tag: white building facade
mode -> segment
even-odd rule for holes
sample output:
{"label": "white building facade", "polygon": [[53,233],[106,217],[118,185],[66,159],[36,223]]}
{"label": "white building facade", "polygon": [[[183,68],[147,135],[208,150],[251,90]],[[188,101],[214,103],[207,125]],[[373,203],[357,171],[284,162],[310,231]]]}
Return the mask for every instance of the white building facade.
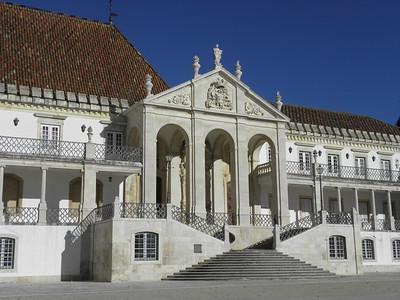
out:
{"label": "white building facade", "polygon": [[[368,117],[283,104],[278,91],[274,102],[265,101],[241,81],[241,68],[238,62],[233,75],[222,66],[219,46],[214,47],[214,68],[200,75],[199,57],[193,59],[193,78],[170,89],[127,41],[122,38],[125,48],[143,65],[112,76],[126,76],[112,82],[110,73],[102,80],[101,68],[88,77],[91,70],[70,77],[71,72],[57,71],[64,86],[50,80],[46,87],[35,77],[39,71],[14,77],[19,71],[17,63],[2,75],[0,86],[0,253],[0,282],[11,281],[80,280],[113,281],[157,280],[207,258],[231,249],[242,249],[269,239],[275,248],[338,274],[360,274],[366,272],[400,271],[400,128]],[[99,36],[121,37],[113,25],[60,15],[4,3],[0,8],[14,18],[24,12],[35,22],[64,22],[74,30],[76,24],[97,28]],[[131,61],[119,61],[118,50],[109,54],[118,67],[134,65]],[[98,65],[106,71],[110,61]],[[119,46],[117,37],[112,49]],[[122,81],[127,84],[114,88]],[[35,82],[40,88],[26,83]],[[52,55],[44,56],[44,62]]]}

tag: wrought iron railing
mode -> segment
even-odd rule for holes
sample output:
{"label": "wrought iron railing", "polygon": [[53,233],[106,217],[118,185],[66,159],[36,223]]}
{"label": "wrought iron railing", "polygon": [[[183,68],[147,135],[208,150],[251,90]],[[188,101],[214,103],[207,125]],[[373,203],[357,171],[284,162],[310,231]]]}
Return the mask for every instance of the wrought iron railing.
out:
{"label": "wrought iron railing", "polygon": [[397,231],[400,231],[400,220],[394,220],[394,227],[396,228],[393,228]]}
{"label": "wrought iron railing", "polygon": [[284,226],[280,228],[280,240],[283,241],[288,239],[312,228],[320,224],[321,224],[321,212],[318,212],[314,214],[311,214],[303,218]]}
{"label": "wrought iron railing", "polygon": [[373,229],[373,227],[371,219],[367,218],[363,217],[365,218],[361,217],[363,218],[360,218],[361,226],[361,230],[366,231],[372,231]]}
{"label": "wrought iron railing", "polygon": [[329,224],[338,224],[349,225],[353,225],[353,218],[352,213],[341,212],[337,213],[333,213],[327,212],[326,217],[326,223]]}
{"label": "wrought iron railing", "polygon": [[274,218],[272,215],[268,214],[251,214],[250,217],[250,221],[251,225],[256,226],[263,226],[270,227],[274,226]]}
{"label": "wrought iron railing", "polygon": [[78,208],[47,208],[46,214],[46,218],[47,224],[56,225],[75,225],[79,223],[79,220],[80,212]]}
{"label": "wrought iron railing", "polygon": [[136,148],[128,146],[118,146],[120,147],[106,145],[102,144],[95,144],[95,160],[113,160],[133,162],[141,162],[142,158],[142,152],[141,148]]}
{"label": "wrought iron railing", "polygon": [[375,231],[386,231],[390,230],[390,221],[386,219],[377,219],[376,222],[376,226]]}
{"label": "wrought iron railing", "polygon": [[54,159],[57,158],[65,158],[75,160],[81,160],[84,158],[85,148],[85,144],[80,142],[60,141],[45,140],[39,139],[4,136],[0,136],[0,153],[5,156],[14,157],[26,157]]}
{"label": "wrought iron railing", "polygon": [[5,224],[31,225],[36,224],[38,223],[39,213],[39,209],[36,207],[4,207],[3,216],[4,214],[4,220]]}
{"label": "wrought iron railing", "polygon": [[71,233],[71,242],[73,243],[80,237],[84,234],[89,227],[89,226],[94,224],[97,222],[104,221],[113,218],[114,214],[114,206],[113,204],[109,204],[94,209],[83,219]]}
{"label": "wrought iron railing", "polygon": [[287,161],[286,163],[287,173],[289,174],[304,175],[309,176],[313,175],[313,165],[310,163],[305,162]]}
{"label": "wrought iron railing", "polygon": [[272,171],[272,166],[271,162],[266,162],[268,163],[261,164],[257,166],[257,175],[259,175],[270,174]]}
{"label": "wrought iron railing", "polygon": [[223,226],[225,224],[231,225],[235,225],[237,224],[236,213],[207,213],[206,218],[207,222],[210,224],[215,224]]}
{"label": "wrought iron railing", "polygon": [[120,210],[120,214],[121,218],[130,218],[151,219],[165,219],[167,213],[166,204],[158,203],[121,203]]}
{"label": "wrought iron railing", "polygon": [[[318,168],[320,166],[322,171],[321,175],[328,178],[332,177],[336,178],[353,179],[367,180],[374,181],[379,181],[400,182],[400,171],[366,168],[346,166],[341,166],[325,164],[318,164]],[[300,162],[288,161],[286,164],[288,174],[311,176],[313,175],[313,165],[310,163],[304,163]]]}
{"label": "wrought iron railing", "polygon": [[215,224],[210,224],[207,220],[196,215],[188,212],[176,206],[172,205],[172,219],[187,225],[197,230],[216,238],[220,240],[224,241],[224,229],[222,226]]}

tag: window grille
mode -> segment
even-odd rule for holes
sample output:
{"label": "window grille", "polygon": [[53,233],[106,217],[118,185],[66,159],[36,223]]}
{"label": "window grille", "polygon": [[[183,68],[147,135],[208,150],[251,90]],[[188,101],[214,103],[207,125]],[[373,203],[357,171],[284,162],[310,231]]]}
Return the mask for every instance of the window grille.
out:
{"label": "window grille", "polygon": [[392,242],[393,252],[393,258],[396,260],[400,260],[400,240],[395,240]]}
{"label": "window grille", "polygon": [[135,260],[138,261],[154,261],[158,260],[158,234],[150,232],[141,232],[135,234]]}
{"label": "window grille", "polygon": [[374,245],[373,240],[368,239],[364,239],[363,241],[362,239],[362,251],[363,259],[366,260],[371,260],[375,259],[374,252]]}
{"label": "window grille", "polygon": [[346,241],[344,236],[338,236],[334,235],[336,236],[331,236],[329,239],[329,254],[331,259],[347,259],[346,245]]}
{"label": "window grille", "polygon": [[13,269],[14,267],[14,262],[15,244],[15,240],[11,238],[0,237],[0,269]]}

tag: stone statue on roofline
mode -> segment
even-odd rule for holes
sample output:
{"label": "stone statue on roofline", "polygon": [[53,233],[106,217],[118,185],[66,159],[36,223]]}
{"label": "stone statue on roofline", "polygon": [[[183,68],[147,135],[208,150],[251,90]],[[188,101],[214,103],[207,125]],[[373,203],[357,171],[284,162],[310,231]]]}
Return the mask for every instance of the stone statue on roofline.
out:
{"label": "stone statue on roofline", "polygon": [[220,62],[222,55],[222,51],[223,50],[219,49],[219,45],[217,43],[214,49],[213,47],[214,63],[214,69],[218,67],[222,67],[222,64]]}

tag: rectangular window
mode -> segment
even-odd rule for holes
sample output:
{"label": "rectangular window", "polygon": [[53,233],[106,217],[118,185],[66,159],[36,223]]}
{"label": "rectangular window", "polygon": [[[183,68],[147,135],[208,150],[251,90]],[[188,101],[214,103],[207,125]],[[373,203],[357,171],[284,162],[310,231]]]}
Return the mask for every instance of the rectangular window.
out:
{"label": "rectangular window", "polygon": [[336,236],[331,236],[329,239],[329,254],[331,259],[347,259],[346,245],[346,241],[344,236],[338,236],[334,235]]}
{"label": "rectangular window", "polygon": [[328,173],[330,173],[332,175],[337,175],[339,172],[339,155],[328,154]]}
{"label": "rectangular window", "polygon": [[135,260],[140,261],[154,261],[158,260],[158,234],[150,232],[142,232],[140,233],[136,233],[135,236]]}
{"label": "rectangular window", "polygon": [[362,239],[362,251],[363,259],[366,260],[371,260],[375,259],[374,254],[374,244],[373,240],[368,239],[364,239],[363,241]]}
{"label": "rectangular window", "polygon": [[112,132],[110,131],[106,133],[106,159],[115,159],[121,156],[122,154],[123,136],[122,132]]}
{"label": "rectangular window", "polygon": [[387,181],[389,181],[391,177],[390,174],[391,173],[390,162],[389,160],[381,160],[382,178],[380,179]]}
{"label": "rectangular window", "polygon": [[310,171],[311,169],[311,152],[299,151],[299,167],[300,171]]}
{"label": "rectangular window", "polygon": [[43,148],[48,149],[57,149],[58,145],[58,141],[60,140],[60,126],[52,125],[47,125],[43,124],[42,126],[41,124],[41,135],[40,137],[42,141],[41,143]]}
{"label": "rectangular window", "polygon": [[355,157],[355,174],[357,178],[364,178],[366,175],[366,169],[365,158],[363,157]]}
{"label": "rectangular window", "polygon": [[15,240],[11,238],[7,238],[1,237],[0,240],[0,269],[13,269],[14,267],[14,262],[15,244]]}
{"label": "rectangular window", "polygon": [[395,240],[392,242],[393,252],[393,259],[398,260],[400,260],[400,240]]}

